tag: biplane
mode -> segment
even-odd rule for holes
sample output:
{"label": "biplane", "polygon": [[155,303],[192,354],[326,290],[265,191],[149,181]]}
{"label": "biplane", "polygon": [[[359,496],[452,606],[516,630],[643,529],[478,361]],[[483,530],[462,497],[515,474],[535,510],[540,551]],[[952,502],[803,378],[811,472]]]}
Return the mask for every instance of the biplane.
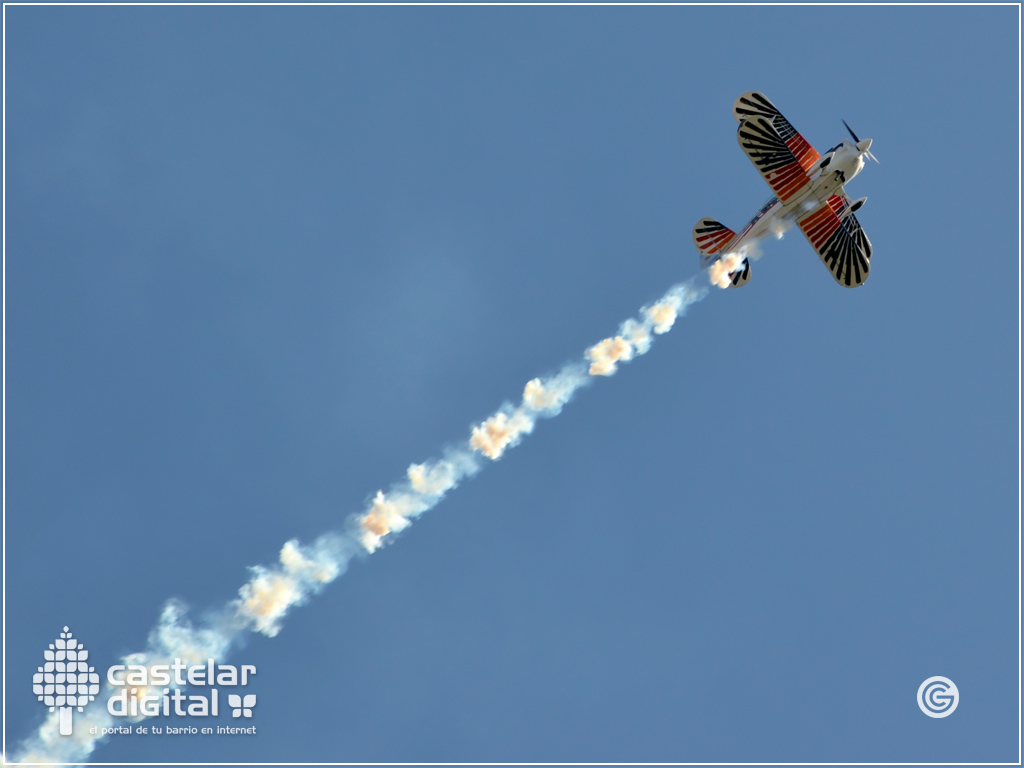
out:
{"label": "biplane", "polygon": [[795,222],[837,282],[845,287],[858,287],[866,281],[870,270],[871,244],[854,214],[866,201],[866,196],[851,202],[843,187],[863,169],[866,157],[878,162],[870,151],[872,139],[859,139],[847,123],[843,121],[853,141],[844,140],[821,155],[800,135],[765,95],[749,91],[737,98],[732,112],[738,123],[738,138],[740,146],[771,188],[774,194],[738,234],[714,219],[702,218],[693,229],[694,242],[701,255],[701,270],[711,270],[712,281],[724,287],[739,287],[750,281],[750,259],[756,242],[772,234],[779,236]]}

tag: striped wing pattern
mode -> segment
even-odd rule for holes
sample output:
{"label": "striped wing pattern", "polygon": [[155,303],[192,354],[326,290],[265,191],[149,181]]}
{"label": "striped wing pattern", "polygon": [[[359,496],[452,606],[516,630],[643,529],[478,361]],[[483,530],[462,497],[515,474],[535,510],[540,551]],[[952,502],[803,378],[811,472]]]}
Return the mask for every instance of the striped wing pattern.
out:
{"label": "striped wing pattern", "polygon": [[741,147],[780,199],[787,201],[809,183],[808,174],[820,156],[763,94],[752,92],[740,96],[734,105],[734,115],[739,122],[738,137]]}
{"label": "striped wing pattern", "polygon": [[693,230],[693,239],[698,251],[703,254],[713,254],[718,252],[731,240],[735,237],[735,232],[719,222],[709,218],[702,218],[695,226]]}
{"label": "striped wing pattern", "polygon": [[805,172],[810,173],[820,156],[779,111],[763,94],[756,92],[748,92],[739,97],[734,105],[734,117],[739,121],[760,117],[768,119],[779,136],[790,150]]}
{"label": "striped wing pattern", "polygon": [[872,248],[869,240],[854,215],[848,212],[849,202],[843,197],[833,194],[824,205],[800,219],[798,225],[838,283],[847,287],[857,287],[865,282],[869,274]]}
{"label": "striped wing pattern", "polygon": [[788,201],[806,185],[810,183],[808,175],[765,117],[742,121],[739,127],[738,136],[741,147],[755,165],[774,192],[781,200]]}

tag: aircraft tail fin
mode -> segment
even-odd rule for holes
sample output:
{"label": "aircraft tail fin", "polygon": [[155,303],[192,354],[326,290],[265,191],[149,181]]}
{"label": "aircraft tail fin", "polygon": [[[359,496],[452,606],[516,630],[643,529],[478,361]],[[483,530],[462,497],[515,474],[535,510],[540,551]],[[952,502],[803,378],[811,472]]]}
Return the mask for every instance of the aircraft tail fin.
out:
{"label": "aircraft tail fin", "polygon": [[695,226],[692,233],[695,246],[702,255],[701,262],[702,269],[714,260],[712,256],[722,251],[735,237],[735,232],[714,219],[703,218]]}

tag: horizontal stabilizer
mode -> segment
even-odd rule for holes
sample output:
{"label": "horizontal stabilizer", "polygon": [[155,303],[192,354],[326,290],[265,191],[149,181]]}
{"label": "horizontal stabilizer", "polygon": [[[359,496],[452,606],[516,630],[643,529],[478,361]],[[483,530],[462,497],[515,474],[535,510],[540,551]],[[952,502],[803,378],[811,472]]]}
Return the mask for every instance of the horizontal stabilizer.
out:
{"label": "horizontal stabilizer", "polygon": [[735,271],[730,273],[730,287],[734,288],[743,286],[750,280],[751,272],[749,259],[744,259],[740,268]]}
{"label": "horizontal stabilizer", "polygon": [[750,260],[739,253],[727,253],[703,257],[709,260],[707,271],[710,282],[720,288],[740,287],[749,282],[751,275]]}
{"label": "horizontal stabilizer", "polygon": [[[714,219],[703,218],[695,226],[692,233],[695,246],[701,254],[705,257],[721,252],[735,236],[735,232]],[[715,259],[707,258],[701,258],[701,269]]]}

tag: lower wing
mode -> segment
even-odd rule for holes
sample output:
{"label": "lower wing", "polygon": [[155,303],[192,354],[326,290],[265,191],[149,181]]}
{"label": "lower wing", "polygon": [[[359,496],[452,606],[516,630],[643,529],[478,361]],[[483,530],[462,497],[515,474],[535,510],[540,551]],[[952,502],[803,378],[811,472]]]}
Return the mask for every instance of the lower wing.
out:
{"label": "lower wing", "polygon": [[847,287],[857,287],[865,282],[870,272],[871,244],[856,218],[849,210],[849,202],[844,196],[832,195],[824,205],[798,220],[798,225],[838,283]]}

